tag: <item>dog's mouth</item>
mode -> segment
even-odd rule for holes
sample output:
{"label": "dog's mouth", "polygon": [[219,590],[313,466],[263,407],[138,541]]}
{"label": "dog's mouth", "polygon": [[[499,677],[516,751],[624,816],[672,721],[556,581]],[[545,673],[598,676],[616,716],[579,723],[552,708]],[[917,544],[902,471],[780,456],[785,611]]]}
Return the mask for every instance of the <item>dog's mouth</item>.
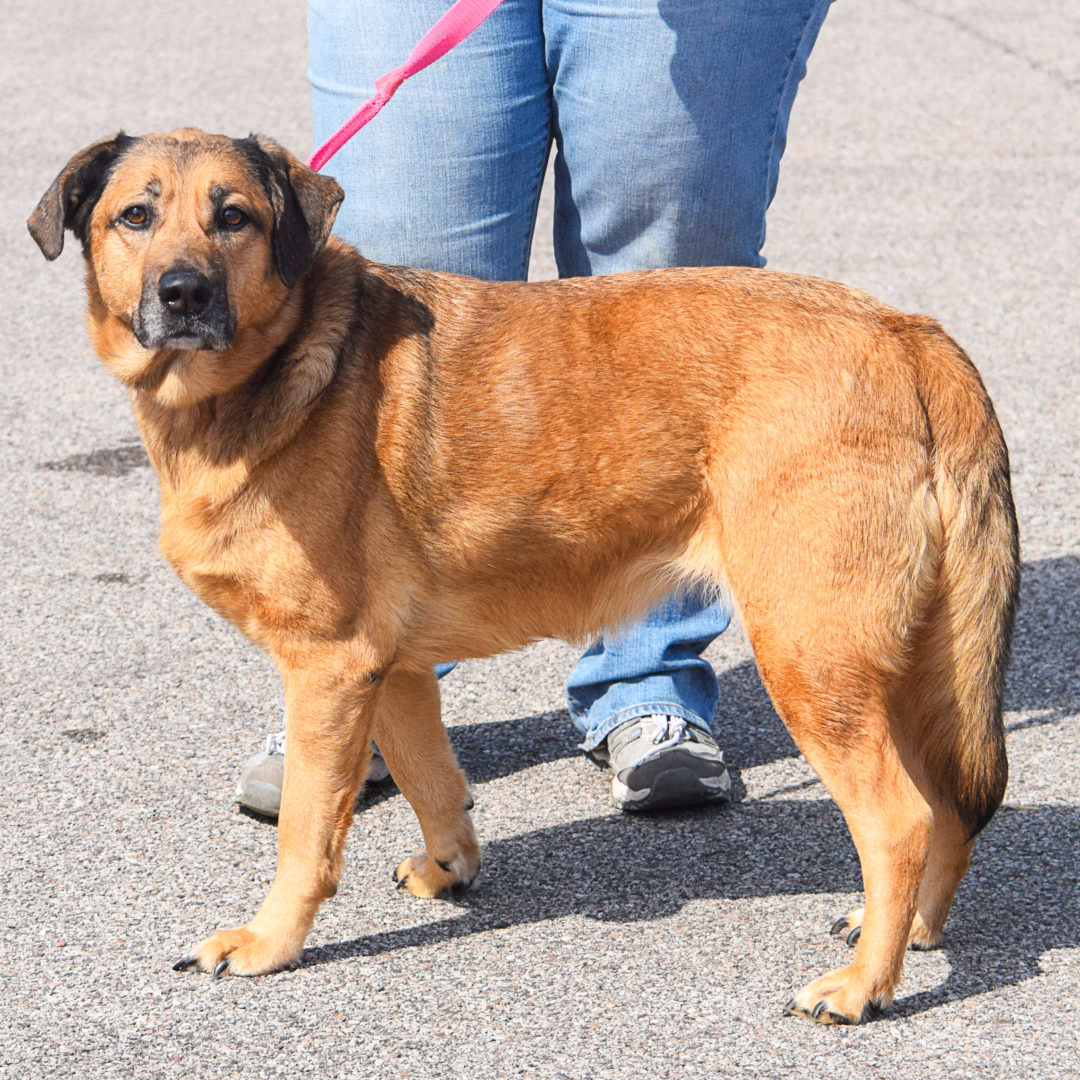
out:
{"label": "dog's mouth", "polygon": [[141,309],[132,320],[132,330],[140,345],[151,351],[169,350],[174,351],[225,351],[231,346],[235,329],[232,312],[223,304],[201,316],[178,319],[174,317],[163,317],[160,311]]}
{"label": "dog's mouth", "polygon": [[179,350],[221,351],[228,349],[229,343],[221,335],[204,334],[175,334],[166,336],[160,343],[155,343],[149,347],[160,349]]}
{"label": "dog's mouth", "polygon": [[143,347],[151,351],[224,351],[230,347],[230,342],[224,335],[215,333],[182,333],[166,335],[141,335],[136,332],[136,338]]}

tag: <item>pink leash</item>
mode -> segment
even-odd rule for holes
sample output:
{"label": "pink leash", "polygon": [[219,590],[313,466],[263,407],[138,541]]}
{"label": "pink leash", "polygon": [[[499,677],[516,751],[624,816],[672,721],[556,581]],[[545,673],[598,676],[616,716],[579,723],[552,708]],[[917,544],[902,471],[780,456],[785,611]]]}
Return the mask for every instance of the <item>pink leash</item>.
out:
{"label": "pink leash", "polygon": [[403,64],[378,78],[375,83],[376,93],[321,146],[314,153],[307,164],[314,170],[319,170],[365,125],[374,117],[391,98],[404,81],[443,56],[467,37],[501,4],[503,0],[457,0],[446,13],[429,29]]}

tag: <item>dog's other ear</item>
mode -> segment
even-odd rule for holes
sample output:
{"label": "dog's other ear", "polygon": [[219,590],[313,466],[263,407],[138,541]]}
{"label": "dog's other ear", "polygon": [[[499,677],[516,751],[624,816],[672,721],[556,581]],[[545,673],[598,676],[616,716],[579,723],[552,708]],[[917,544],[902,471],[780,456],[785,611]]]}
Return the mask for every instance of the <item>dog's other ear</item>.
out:
{"label": "dog's other ear", "polygon": [[242,152],[255,165],[274,212],[273,251],[278,273],[285,285],[291,288],[325,245],[344,194],[337,182],[309,168],[272,140],[262,136],[254,135],[239,142]]}
{"label": "dog's other ear", "polygon": [[85,245],[90,216],[108,177],[111,166],[134,140],[122,132],[87,146],[72,157],[43,196],[27,222],[30,233],[47,259],[54,260],[61,254],[64,242],[64,229],[71,229]]}

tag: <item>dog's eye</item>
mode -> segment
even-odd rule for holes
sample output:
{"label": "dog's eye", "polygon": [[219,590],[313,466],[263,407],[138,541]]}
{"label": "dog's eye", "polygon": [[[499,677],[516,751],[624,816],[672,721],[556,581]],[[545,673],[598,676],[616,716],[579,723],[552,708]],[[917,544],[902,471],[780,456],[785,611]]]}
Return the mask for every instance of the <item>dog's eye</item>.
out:
{"label": "dog's eye", "polygon": [[132,205],[124,210],[121,215],[124,222],[130,226],[137,228],[145,227],[149,220],[149,214],[146,207],[141,205]]}
{"label": "dog's eye", "polygon": [[238,229],[247,223],[247,217],[243,211],[237,207],[233,206],[225,207],[221,214],[221,221],[224,226],[230,229]]}

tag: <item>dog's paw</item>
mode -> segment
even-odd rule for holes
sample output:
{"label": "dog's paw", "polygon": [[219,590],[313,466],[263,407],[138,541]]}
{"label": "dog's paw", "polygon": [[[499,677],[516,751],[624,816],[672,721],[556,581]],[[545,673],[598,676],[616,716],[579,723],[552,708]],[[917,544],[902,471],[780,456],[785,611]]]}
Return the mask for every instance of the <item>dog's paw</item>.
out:
{"label": "dog's paw", "polygon": [[411,857],[403,861],[394,871],[393,878],[399,889],[405,889],[414,895],[425,898],[446,898],[464,893],[475,879],[479,866],[478,856],[471,856],[461,853],[451,861],[438,860],[427,854]]}
{"label": "dog's paw", "polygon": [[[838,919],[831,925],[830,934],[844,938],[847,945],[853,947],[857,944],[860,936],[865,913],[865,908],[857,908]],[[927,925],[920,914],[915,914],[909,935],[908,947],[914,950],[922,951],[935,948],[940,942],[943,936],[941,931],[934,932]]]}
{"label": "dog's paw", "polygon": [[871,995],[858,981],[851,966],[828,973],[804,987],[785,1005],[785,1015],[801,1016],[823,1024],[859,1024],[877,1016],[891,1001],[891,994]]}
{"label": "dog's paw", "polygon": [[246,926],[221,931],[202,941],[187,955],[173,965],[174,970],[196,969],[219,978],[223,975],[256,976],[298,966],[300,949],[290,944],[283,944]]}
{"label": "dog's paw", "polygon": [[913,950],[920,951],[931,950],[939,945],[943,937],[943,930],[932,930],[923,919],[921,915],[917,913],[914,918],[909,936],[908,947]]}

